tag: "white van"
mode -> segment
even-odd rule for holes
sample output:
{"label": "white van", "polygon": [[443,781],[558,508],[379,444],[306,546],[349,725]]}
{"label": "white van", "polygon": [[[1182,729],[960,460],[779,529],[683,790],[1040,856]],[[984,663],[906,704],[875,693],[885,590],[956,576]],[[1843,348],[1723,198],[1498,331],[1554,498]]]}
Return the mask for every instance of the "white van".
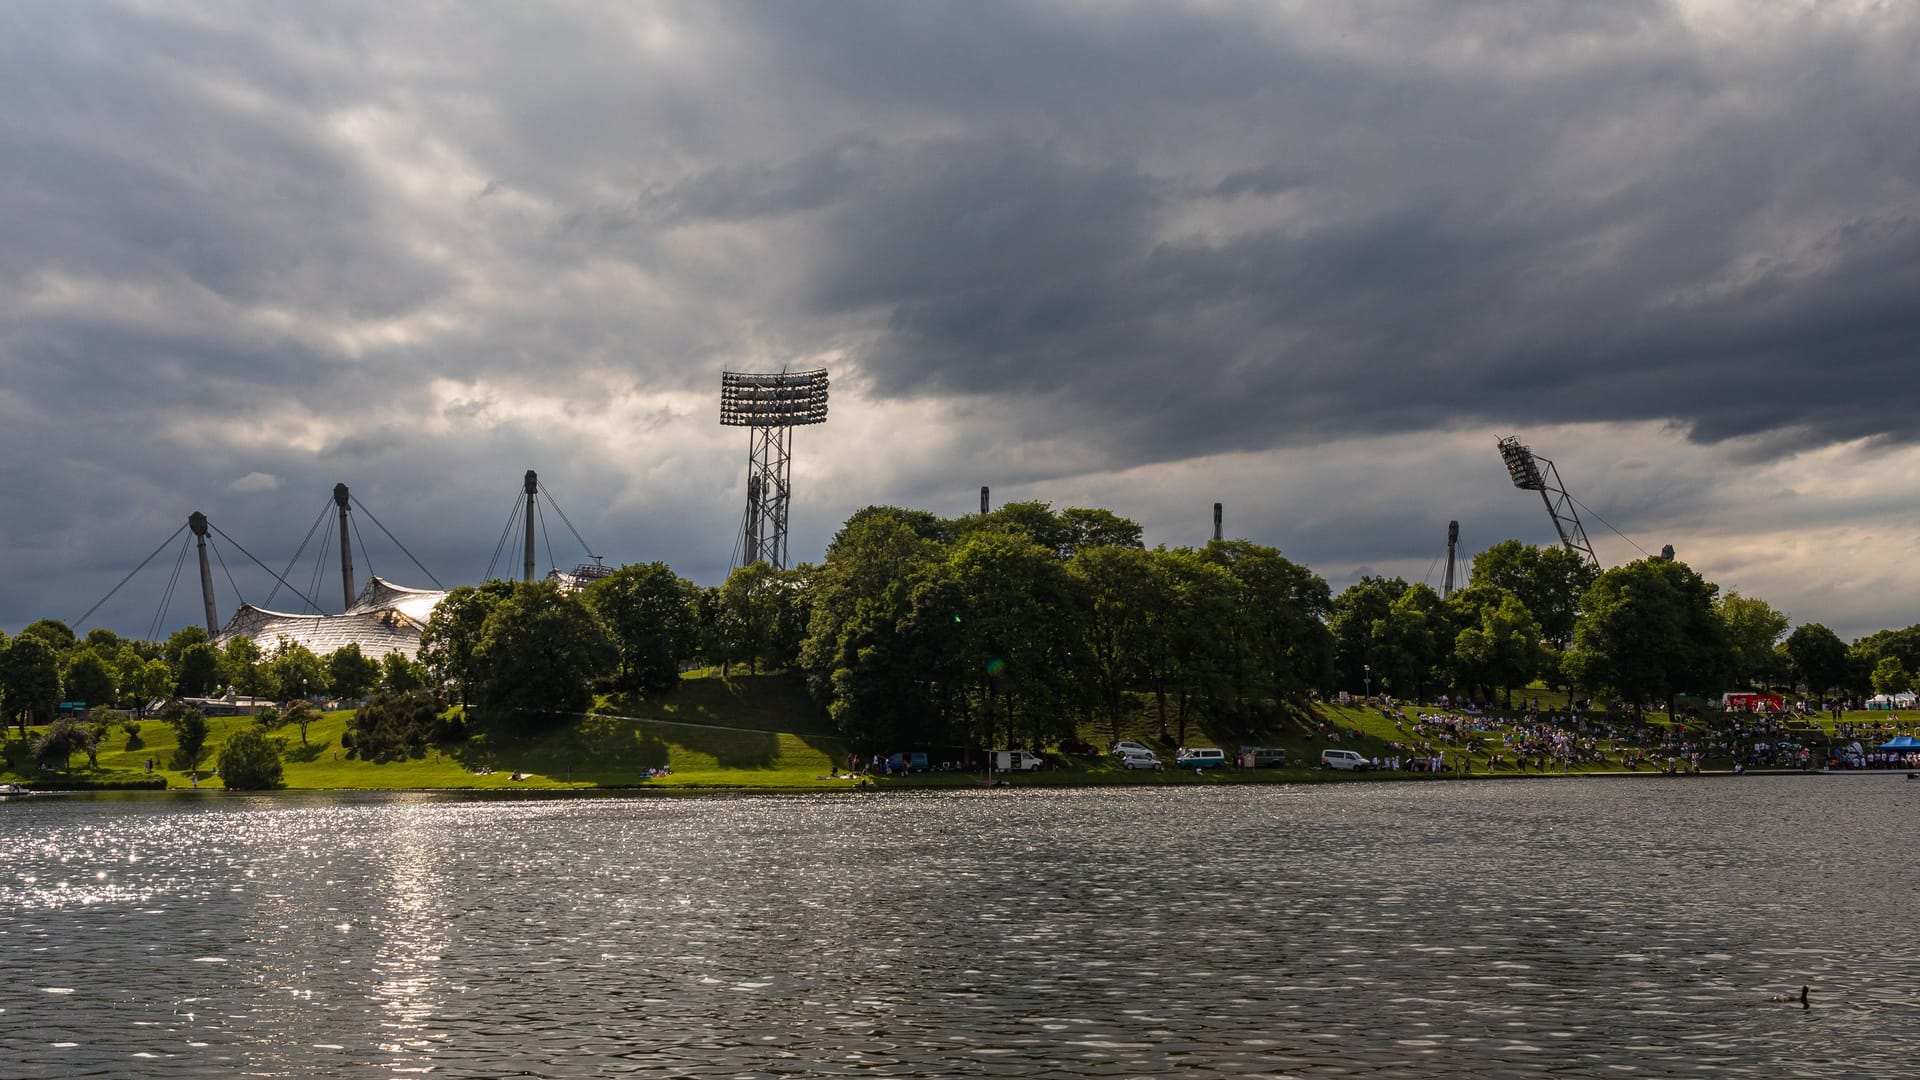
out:
{"label": "white van", "polygon": [[1323,768],[1352,771],[1365,771],[1371,768],[1370,760],[1354,751],[1339,749],[1323,749],[1319,762]]}
{"label": "white van", "polygon": [[1012,750],[990,750],[992,768],[999,771],[1029,771],[1044,768],[1044,761],[1040,755],[1031,752]]}
{"label": "white van", "polygon": [[1211,768],[1223,768],[1228,762],[1221,748],[1185,748],[1176,758],[1174,764],[1178,768],[1194,768],[1198,769]]}

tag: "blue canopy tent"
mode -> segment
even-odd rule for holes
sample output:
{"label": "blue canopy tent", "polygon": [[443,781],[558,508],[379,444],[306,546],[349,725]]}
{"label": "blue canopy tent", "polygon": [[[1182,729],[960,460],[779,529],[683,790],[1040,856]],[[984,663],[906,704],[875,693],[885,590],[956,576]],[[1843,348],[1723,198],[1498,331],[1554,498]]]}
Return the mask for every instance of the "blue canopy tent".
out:
{"label": "blue canopy tent", "polygon": [[1913,753],[1920,752],[1920,737],[1909,735],[1902,735],[1880,745],[1877,749],[1883,751],[1905,753]]}

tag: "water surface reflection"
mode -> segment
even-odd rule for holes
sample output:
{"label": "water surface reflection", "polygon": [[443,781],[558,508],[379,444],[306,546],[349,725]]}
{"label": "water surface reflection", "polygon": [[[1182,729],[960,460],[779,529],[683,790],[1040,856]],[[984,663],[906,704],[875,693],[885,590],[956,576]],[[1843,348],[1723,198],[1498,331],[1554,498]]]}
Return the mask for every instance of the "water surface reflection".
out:
{"label": "water surface reflection", "polygon": [[[1898,932],[1920,874],[1874,845],[1909,826],[1914,795],[1895,778],[1811,778],[1728,781],[1548,781],[1207,790],[1013,791],[898,797],[475,800],[429,795],[44,801],[0,808],[0,1039],[9,1075],[678,1075],[1255,1075],[1360,1072],[1411,1076],[1594,1075],[1907,1076],[1920,1045],[1915,944]],[[1812,1010],[1766,999],[1812,985]]]}

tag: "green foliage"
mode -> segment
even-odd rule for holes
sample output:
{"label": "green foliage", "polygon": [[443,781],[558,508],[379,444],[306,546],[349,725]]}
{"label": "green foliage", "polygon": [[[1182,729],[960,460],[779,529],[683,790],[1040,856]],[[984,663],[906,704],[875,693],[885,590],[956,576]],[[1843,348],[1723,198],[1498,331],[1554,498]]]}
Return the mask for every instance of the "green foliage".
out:
{"label": "green foliage", "polygon": [[308,728],[320,715],[310,702],[302,698],[296,698],[289,702],[284,712],[278,716],[277,723],[282,726],[291,725],[298,727],[302,746],[308,745]]}
{"label": "green foliage", "polygon": [[421,690],[427,686],[429,674],[425,666],[417,661],[409,659],[398,651],[388,653],[380,662],[379,689],[386,693],[405,694]]}
{"label": "green foliage", "polygon": [[450,742],[465,736],[458,721],[443,720],[433,700],[425,694],[380,694],[354,713],[347,733],[343,735],[342,745],[348,747],[350,755],[361,759],[381,762],[423,756],[429,746],[437,742]]}
{"label": "green foliage", "polygon": [[143,716],[147,707],[155,702],[163,701],[173,695],[174,683],[172,671],[162,659],[145,660],[138,668],[129,691],[133,696],[136,713]]}
{"label": "green foliage", "polygon": [[0,654],[0,696],[4,697],[6,718],[18,720],[23,738],[28,722],[45,723],[50,721],[59,701],[60,677],[57,653],[42,637],[23,634],[7,644],[4,654]]}
{"label": "green foliage", "polygon": [[1730,591],[1720,598],[1717,608],[1726,633],[1734,680],[1745,685],[1761,685],[1778,667],[1775,646],[1790,625],[1790,617],[1761,600]]}
{"label": "green foliage", "polygon": [[222,659],[222,665],[225,676],[237,693],[250,697],[258,697],[268,694],[272,688],[263,666],[263,652],[256,643],[246,637],[234,637],[226,645]]}
{"label": "green foliage", "polygon": [[329,675],[327,665],[309,649],[299,643],[283,639],[263,665],[263,672],[267,683],[278,700],[289,701],[324,693],[327,688]]}
{"label": "green foliage", "polygon": [[63,700],[83,702],[96,707],[110,705],[117,699],[117,675],[91,644],[75,646],[67,655],[62,676]]}
{"label": "green foliage", "polygon": [[58,655],[62,655],[76,644],[76,635],[63,621],[46,618],[37,621],[23,628],[19,636],[37,638],[47,644]]}
{"label": "green foliage", "polygon": [[481,672],[476,656],[488,615],[514,592],[515,584],[494,579],[476,587],[458,585],[435,608],[421,636],[419,656],[431,676],[439,685],[454,687],[463,703],[474,700]]}
{"label": "green foliage", "polygon": [[1333,658],[1333,640],[1324,622],[1331,610],[1331,594],[1326,582],[1303,566],[1284,558],[1278,550],[1243,540],[1211,541],[1201,554],[1206,561],[1224,567],[1236,581],[1239,593],[1236,627],[1244,632],[1237,639],[1233,682],[1237,705],[1244,713],[1256,696],[1303,702],[1310,690],[1329,684]]}
{"label": "green foliage", "polygon": [[279,787],[284,781],[279,742],[256,730],[242,730],[230,736],[223,745],[217,760],[217,767],[222,781],[227,788],[243,790],[265,790]]}
{"label": "green foliage", "polygon": [[1475,685],[1504,687],[1507,705],[1511,707],[1512,689],[1516,686],[1525,687],[1543,665],[1547,652],[1541,628],[1517,597],[1509,594],[1502,597],[1499,604],[1481,607],[1479,624],[1462,629],[1455,640],[1454,653],[1463,671],[1471,673],[1470,682]]}
{"label": "green foliage", "polygon": [[205,696],[222,683],[220,656],[212,645],[203,640],[190,643],[183,647],[174,675],[174,680],[181,695],[190,697]]}
{"label": "green foliage", "polygon": [[563,592],[551,582],[520,584],[487,615],[472,659],[480,674],[476,702],[488,713],[502,717],[512,714],[536,726],[562,715],[583,711],[590,701],[592,678],[613,666],[615,652],[600,621],[577,594]]}
{"label": "green foliage", "polygon": [[209,731],[207,721],[199,709],[189,707],[179,711],[169,719],[176,736],[176,749],[173,759],[173,767],[180,770],[196,770],[204,756],[205,746]]}
{"label": "green foliage", "polygon": [[330,694],[336,698],[353,699],[361,697],[374,687],[381,674],[380,662],[364,656],[357,643],[350,643],[329,654],[325,661],[326,685]]}
{"label": "green foliage", "polygon": [[1911,675],[1897,656],[1888,655],[1879,659],[1873,669],[1871,677],[1873,689],[1879,694],[1893,695],[1910,689]]}
{"label": "green foliage", "polygon": [[693,657],[699,649],[698,588],[675,573],[664,562],[624,566],[590,585],[584,599],[610,637],[619,668],[613,684],[622,692],[660,693],[677,684],[681,662]]}
{"label": "green foliage", "polygon": [[33,744],[33,757],[41,763],[57,763],[63,771],[68,767],[72,754],[76,752],[91,752],[97,745],[97,740],[90,726],[70,717],[62,717],[49,725]]}
{"label": "green foliage", "polygon": [[1544,639],[1562,650],[1572,641],[1583,597],[1601,572],[1579,554],[1561,545],[1533,547],[1508,539],[1485,550],[1474,558],[1470,580],[1473,584],[1489,586],[1514,595],[1540,625]]}
{"label": "green foliage", "polygon": [[1836,634],[1822,624],[1808,623],[1796,628],[1783,644],[1790,658],[1795,676],[1813,695],[1822,695],[1847,680],[1848,650]]}
{"label": "green foliage", "polygon": [[1664,700],[1671,710],[1674,697],[1683,690],[1703,694],[1717,693],[1732,663],[1723,625],[1713,603],[1717,588],[1681,562],[1645,559],[1604,572],[1581,600],[1582,613],[1566,663],[1568,673],[1582,686],[1612,690],[1637,710],[1648,699]]}
{"label": "green foliage", "polygon": [[1333,600],[1326,624],[1332,638],[1334,677],[1337,687],[1358,692],[1366,682],[1365,667],[1371,663],[1369,655],[1374,625],[1389,616],[1393,603],[1407,592],[1408,584],[1403,579],[1365,576]]}
{"label": "green foliage", "polygon": [[1432,588],[1422,583],[1409,586],[1389,607],[1385,616],[1373,622],[1368,648],[1374,686],[1412,700],[1424,700],[1426,688],[1434,682],[1436,669],[1451,651],[1451,627],[1440,598]]}
{"label": "green foliage", "polygon": [[195,644],[207,644],[211,641],[205,629],[197,625],[189,625],[174,632],[163,646],[161,656],[173,669],[178,670],[187,648]]}

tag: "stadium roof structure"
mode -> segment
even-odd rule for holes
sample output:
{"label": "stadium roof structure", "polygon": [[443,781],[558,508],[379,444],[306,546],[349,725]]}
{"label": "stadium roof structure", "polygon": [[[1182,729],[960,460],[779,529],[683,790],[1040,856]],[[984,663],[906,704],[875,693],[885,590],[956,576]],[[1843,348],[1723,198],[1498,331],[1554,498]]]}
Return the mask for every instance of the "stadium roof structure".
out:
{"label": "stadium roof structure", "polygon": [[242,604],[216,638],[216,645],[241,637],[254,641],[263,651],[271,653],[283,640],[301,645],[323,657],[347,645],[358,644],[363,655],[376,661],[396,651],[410,660],[417,659],[420,635],[435,608],[448,593],[444,590],[421,590],[395,585],[376,576],[369,579],[351,608],[341,614],[301,614],[278,612]]}

